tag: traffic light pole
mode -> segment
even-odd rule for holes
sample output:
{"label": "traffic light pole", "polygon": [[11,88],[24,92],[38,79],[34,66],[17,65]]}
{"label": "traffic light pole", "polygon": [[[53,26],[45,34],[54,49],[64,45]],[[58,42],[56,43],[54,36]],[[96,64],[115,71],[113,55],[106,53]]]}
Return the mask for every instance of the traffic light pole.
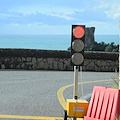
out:
{"label": "traffic light pole", "polygon": [[78,73],[79,67],[78,66],[74,66],[74,99],[77,99],[78,97]]}
{"label": "traffic light pole", "polygon": [[[64,120],[67,120],[67,117],[73,117],[73,120],[76,120],[77,116],[78,118],[80,117],[84,117],[85,113],[85,111],[83,110],[83,112],[80,112],[81,108],[78,106],[85,103],[83,101],[82,103],[79,99],[78,101],[78,72],[80,67],[81,69],[80,68],[81,72],[81,84],[82,84],[82,67],[84,63],[84,55],[85,39],[85,25],[72,25],[72,29],[71,42],[71,66],[74,66],[74,86],[73,90],[74,88],[73,95],[73,100],[69,99],[67,99],[67,110],[64,111],[65,115],[64,113]],[[81,85],[82,93],[83,96],[83,86]],[[86,100],[85,104],[88,106],[88,102]],[[73,107],[73,102],[76,105],[74,106]],[[83,107],[83,109],[85,109],[87,108]],[[79,115],[78,113],[79,111]],[[69,112],[70,111],[72,112]]]}

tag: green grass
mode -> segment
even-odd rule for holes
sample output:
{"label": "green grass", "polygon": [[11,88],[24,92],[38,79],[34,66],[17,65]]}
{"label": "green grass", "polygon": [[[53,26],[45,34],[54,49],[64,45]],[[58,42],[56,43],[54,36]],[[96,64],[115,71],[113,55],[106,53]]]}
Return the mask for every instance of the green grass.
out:
{"label": "green grass", "polygon": [[118,89],[119,89],[119,72],[118,74],[117,69],[115,69],[116,75],[117,73],[117,78],[112,78],[115,84],[114,83],[113,88]]}
{"label": "green grass", "polygon": [[114,84],[113,88],[118,89],[119,89],[119,86],[115,84]]}

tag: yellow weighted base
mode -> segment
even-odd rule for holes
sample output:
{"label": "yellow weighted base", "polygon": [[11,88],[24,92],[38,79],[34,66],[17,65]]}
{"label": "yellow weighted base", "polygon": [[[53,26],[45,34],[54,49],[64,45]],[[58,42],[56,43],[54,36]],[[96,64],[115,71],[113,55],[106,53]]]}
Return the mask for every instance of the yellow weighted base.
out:
{"label": "yellow weighted base", "polygon": [[86,115],[88,107],[88,102],[86,100],[82,100],[78,99],[79,100],[71,99],[67,99],[67,104],[66,109],[67,107],[67,113],[68,117],[74,117],[75,116],[77,118],[82,118]]}

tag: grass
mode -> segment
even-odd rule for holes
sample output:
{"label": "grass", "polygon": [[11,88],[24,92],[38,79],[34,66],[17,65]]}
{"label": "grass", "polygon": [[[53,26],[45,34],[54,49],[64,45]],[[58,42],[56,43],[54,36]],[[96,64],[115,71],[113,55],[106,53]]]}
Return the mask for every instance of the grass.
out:
{"label": "grass", "polygon": [[[112,78],[114,82],[113,88],[118,89],[119,89],[119,80],[120,82],[119,77],[119,72],[118,74],[117,69],[115,69],[116,75],[117,73],[117,78],[113,77]],[[120,120],[120,119],[119,118],[119,120]]]}
{"label": "grass", "polygon": [[118,89],[119,89],[119,86],[114,84],[113,88]]}
{"label": "grass", "polygon": [[[119,80],[120,82],[119,77],[119,72],[118,74],[117,69],[115,69],[116,75],[117,73],[117,78],[112,78],[114,82],[114,84],[113,88],[118,89],[119,89]],[[120,115],[117,119],[116,117],[116,120],[120,120]]]}

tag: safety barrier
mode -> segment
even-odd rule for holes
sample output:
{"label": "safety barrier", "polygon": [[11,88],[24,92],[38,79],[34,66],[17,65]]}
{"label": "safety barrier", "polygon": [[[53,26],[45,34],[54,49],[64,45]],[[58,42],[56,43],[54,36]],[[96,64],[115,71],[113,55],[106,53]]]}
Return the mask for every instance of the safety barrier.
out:
{"label": "safety barrier", "polygon": [[108,87],[95,86],[93,91],[90,103],[88,109],[87,114],[84,118],[84,120],[115,120],[119,117],[120,113],[120,91],[119,89],[107,88]]}

